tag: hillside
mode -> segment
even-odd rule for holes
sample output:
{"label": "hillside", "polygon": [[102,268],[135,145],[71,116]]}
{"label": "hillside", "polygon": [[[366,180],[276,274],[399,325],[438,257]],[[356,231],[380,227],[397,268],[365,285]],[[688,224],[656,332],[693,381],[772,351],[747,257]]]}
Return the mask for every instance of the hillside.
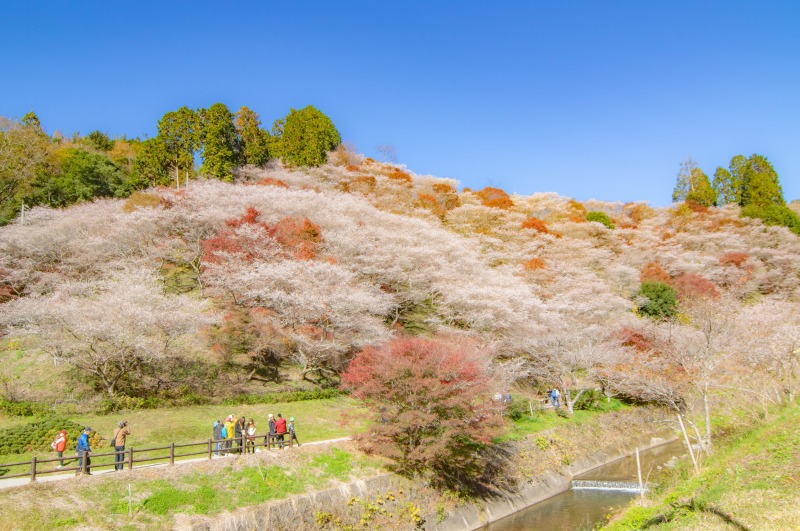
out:
{"label": "hillside", "polygon": [[[25,222],[0,228],[0,307],[5,399],[52,402],[97,400],[103,395],[133,406],[145,396],[176,400],[338,384],[338,376],[358,350],[402,333],[471,336],[494,354],[497,388],[508,388],[513,382],[564,388],[569,395],[591,386],[682,408],[702,386],[722,392],[738,384],[758,399],[749,403],[776,402],[796,392],[800,257],[800,239],[786,229],[739,217],[739,207],[709,208],[680,204],[674,208],[590,201],[582,203],[550,193],[510,197],[500,190],[458,191],[454,180],[413,174],[404,168],[365,159],[336,161],[315,168],[290,170],[273,161],[267,169],[241,168],[234,183],[196,179],[180,190],[157,188],[123,199],[104,199],[59,210],[37,208],[25,214]],[[677,293],[676,321],[649,320],[642,281],[666,284]],[[677,359],[662,341],[667,331],[683,353],[692,352],[703,333],[702,320],[726,317],[725,332],[705,358]],[[701,312],[710,303],[717,318]]]}

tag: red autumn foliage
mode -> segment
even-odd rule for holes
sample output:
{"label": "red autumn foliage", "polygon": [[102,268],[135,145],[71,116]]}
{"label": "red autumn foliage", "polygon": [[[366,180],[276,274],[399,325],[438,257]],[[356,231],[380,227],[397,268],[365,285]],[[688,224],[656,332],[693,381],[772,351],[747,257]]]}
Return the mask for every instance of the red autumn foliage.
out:
{"label": "red autumn foliage", "polygon": [[549,234],[550,232],[545,222],[537,218],[533,217],[529,217],[522,222],[521,227],[524,229],[531,229],[544,234]]}
{"label": "red autumn foliage", "polygon": [[269,230],[269,234],[278,241],[281,245],[290,250],[296,259],[307,260],[315,258],[317,251],[323,240],[321,234],[321,229],[307,218],[299,219],[300,218],[287,217],[278,222],[276,225]]}
{"label": "red autumn foliage", "polygon": [[725,265],[733,265],[737,267],[741,267],[750,257],[749,253],[743,252],[729,252],[722,256],[719,260],[720,264]]}
{"label": "red autumn foliage", "polygon": [[632,347],[638,352],[645,352],[653,349],[653,342],[640,332],[632,328],[625,326],[613,332],[612,337],[620,341],[625,346]]}
{"label": "red autumn foliage", "polygon": [[[243,217],[226,220],[227,229],[221,231],[216,235],[201,242],[203,253],[202,262],[209,264],[222,262],[222,256],[230,254],[239,256],[243,260],[248,262],[254,259],[258,250],[267,246],[270,239],[279,242],[287,255],[299,260],[309,260],[315,258],[319,247],[322,242],[321,229],[307,218],[302,219],[289,217],[283,219],[273,226],[259,221],[260,212],[252,206],[247,208]],[[245,225],[256,227],[255,236],[251,233],[246,239],[235,230]]]}
{"label": "red autumn foliage", "polygon": [[700,275],[692,273],[685,273],[673,279],[672,284],[676,290],[680,300],[704,299],[711,298],[716,298],[720,295],[717,287],[713,282]]}
{"label": "red autumn foliage", "polygon": [[671,283],[671,277],[658,262],[650,262],[645,265],[640,274],[640,282],[663,282],[668,284]]}
{"label": "red autumn foliage", "polygon": [[533,258],[523,263],[524,269],[531,271],[540,270],[546,267],[544,260],[537,258]]}
{"label": "red autumn foliage", "polygon": [[499,409],[491,400],[492,390],[489,371],[489,356],[475,345],[444,337],[427,339],[400,337],[379,348],[366,348],[356,356],[342,377],[342,386],[364,401],[377,419],[369,435],[359,440],[363,449],[394,459],[397,471],[407,475],[431,469],[439,481],[447,483],[457,476],[463,478],[481,474],[482,462],[475,445],[489,444],[503,423]]}

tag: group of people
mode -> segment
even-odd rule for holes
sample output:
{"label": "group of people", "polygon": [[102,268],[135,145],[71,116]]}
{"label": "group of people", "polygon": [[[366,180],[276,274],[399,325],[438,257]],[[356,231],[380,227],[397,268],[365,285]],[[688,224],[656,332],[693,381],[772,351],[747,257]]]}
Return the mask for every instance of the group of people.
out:
{"label": "group of people", "polygon": [[[77,441],[76,448],[77,467],[76,476],[85,473],[91,475],[90,467],[92,451],[89,436],[92,431],[90,427],[86,426],[83,430]],[[125,458],[125,450],[127,438],[131,433],[127,421],[120,421],[117,428],[114,433],[110,442],[114,448],[115,454],[115,471],[123,470]],[[58,468],[65,468],[64,452],[66,448],[68,440],[67,431],[62,429],[58,433],[51,444],[51,448],[56,452],[59,462]],[[86,462],[84,468],[84,458]]]}
{"label": "group of people", "polygon": [[[244,415],[238,418],[231,413],[224,421],[217,419],[213,425],[213,437],[215,444],[215,455],[228,455],[232,453],[254,453],[257,430],[255,420],[251,417],[248,421]],[[300,446],[295,430],[294,417],[289,417],[288,422],[279,412],[276,419],[273,414],[268,414],[268,431],[264,438],[264,444],[268,446],[275,442],[281,450],[286,442],[285,437],[289,437],[288,443],[296,442]]]}
{"label": "group of people", "polygon": [[[244,415],[238,418],[234,415],[230,415],[224,420],[215,420],[213,427],[213,437],[215,444],[215,455],[227,455],[231,453],[254,453],[257,432],[254,418],[247,420]],[[264,438],[264,445],[276,444],[282,449],[286,443],[290,445],[295,442],[300,446],[295,429],[295,420],[293,416],[287,420],[279,412],[276,419],[272,414],[268,414],[268,431]],[[77,465],[76,476],[85,473],[91,475],[90,468],[92,451],[89,436],[92,430],[88,425],[83,430],[77,441],[76,449]],[[125,451],[127,439],[131,432],[127,421],[119,421],[111,441],[115,454],[115,471],[123,470],[125,462]],[[65,468],[64,454],[67,446],[68,439],[66,430],[60,430],[51,444],[51,448],[57,453],[59,464],[56,468]],[[235,441],[236,448],[232,448]]]}

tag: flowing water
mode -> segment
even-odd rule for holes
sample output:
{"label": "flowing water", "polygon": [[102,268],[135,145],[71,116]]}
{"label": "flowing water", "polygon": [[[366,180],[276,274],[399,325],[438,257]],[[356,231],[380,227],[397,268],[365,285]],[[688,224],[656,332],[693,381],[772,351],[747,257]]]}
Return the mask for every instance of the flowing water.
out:
{"label": "flowing water", "polygon": [[[572,489],[531,506],[485,527],[485,531],[528,531],[533,530],[562,531],[590,530],[596,525],[603,522],[613,510],[625,505],[635,496],[639,495],[639,489],[635,456],[630,456],[599,467],[574,478]],[[679,440],[640,453],[643,483],[647,481],[647,477],[660,466],[669,466],[670,462],[686,453],[685,448]]]}

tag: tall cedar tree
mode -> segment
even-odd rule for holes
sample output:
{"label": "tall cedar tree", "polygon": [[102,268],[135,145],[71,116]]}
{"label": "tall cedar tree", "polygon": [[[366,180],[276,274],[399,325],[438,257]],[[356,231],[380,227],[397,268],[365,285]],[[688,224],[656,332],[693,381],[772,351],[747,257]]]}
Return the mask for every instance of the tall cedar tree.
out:
{"label": "tall cedar tree", "polygon": [[491,393],[488,356],[473,345],[455,342],[443,337],[429,339],[400,337],[379,348],[365,348],[352,362],[342,378],[343,387],[351,389],[354,396],[364,399],[378,421],[369,435],[360,441],[364,447],[394,460],[397,472],[407,475],[431,471],[434,479],[450,486],[464,485],[481,474],[483,466],[480,449],[489,444],[503,424],[499,409],[490,399]]}
{"label": "tall cedar tree", "polygon": [[291,166],[318,166],[325,163],[327,159],[327,153],[341,143],[341,137],[330,118],[311,105],[299,110],[291,109],[289,114],[282,120],[277,121],[272,131],[278,134],[280,139],[280,155],[285,163]]}
{"label": "tall cedar tree", "polygon": [[166,113],[158,123],[158,133],[169,156],[170,164],[175,172],[176,186],[180,181],[180,170],[184,170],[187,176],[194,164],[194,154],[199,149],[200,143],[201,122],[200,115],[195,111],[184,106],[176,111]]}
{"label": "tall cedar tree", "polygon": [[233,182],[232,170],[240,163],[238,139],[233,120],[233,115],[225,104],[216,103],[203,112],[203,163],[201,169],[208,176],[228,182]]}
{"label": "tall cedar tree", "polygon": [[260,127],[261,123],[258,114],[243,105],[236,114],[234,123],[239,139],[239,145],[243,164],[250,164],[256,166],[262,166],[270,160],[271,156],[269,152],[270,136],[268,132]]}
{"label": "tall cedar tree", "polygon": [[728,169],[718,167],[715,172],[713,186],[716,192],[718,204],[738,204],[744,207],[752,205],[761,206],[776,205],[781,206],[785,204],[782,191],[777,173],[766,157],[758,154],[754,154],[747,158],[742,155],[735,155],[731,160]]}

